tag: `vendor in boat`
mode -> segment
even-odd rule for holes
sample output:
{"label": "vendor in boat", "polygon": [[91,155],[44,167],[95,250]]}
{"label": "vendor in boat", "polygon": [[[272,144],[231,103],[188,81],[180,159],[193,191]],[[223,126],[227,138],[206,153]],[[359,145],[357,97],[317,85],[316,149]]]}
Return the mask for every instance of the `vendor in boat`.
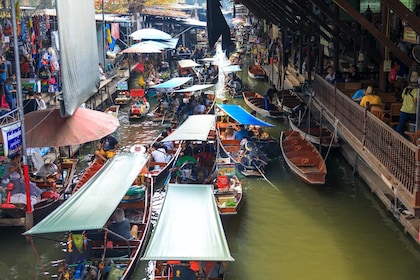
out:
{"label": "vendor in boat", "polygon": [[166,163],[170,161],[171,157],[171,155],[167,154],[167,152],[164,145],[159,143],[155,142],[150,149],[150,151],[153,161],[158,162],[164,162]]}
{"label": "vendor in boat", "polygon": [[121,239],[121,236],[122,237],[126,239],[130,239],[131,237],[130,227],[130,223],[128,219],[126,219],[124,211],[122,208],[117,208],[114,212],[112,218],[114,219],[108,225],[108,229],[115,234],[111,234],[111,239],[115,240],[117,239]]}
{"label": "vendor in boat", "polygon": [[241,140],[246,137],[248,137],[248,132],[243,124],[239,124],[241,125],[235,127],[236,131],[234,133],[234,138],[237,140]]}
{"label": "vendor in boat", "polygon": [[116,151],[119,147],[119,142],[115,137],[110,134],[100,139],[100,140],[98,144],[98,148],[95,152],[95,155],[100,159],[105,162],[106,160],[111,158],[115,155]]}
{"label": "vendor in boat", "polygon": [[[12,195],[10,202],[13,203],[21,203],[26,204],[26,187],[22,169],[21,154],[17,153],[10,157],[10,159],[5,168],[2,179],[2,184],[5,188],[9,183],[13,183]],[[30,193],[31,197],[32,205],[38,202],[39,199],[41,198],[42,190],[36,186],[35,182],[29,181],[30,189]]]}
{"label": "vendor in boat", "polygon": [[275,94],[278,92],[274,84],[271,84],[271,87],[269,88],[264,96],[264,108],[267,110],[275,110],[273,103],[274,94]]}

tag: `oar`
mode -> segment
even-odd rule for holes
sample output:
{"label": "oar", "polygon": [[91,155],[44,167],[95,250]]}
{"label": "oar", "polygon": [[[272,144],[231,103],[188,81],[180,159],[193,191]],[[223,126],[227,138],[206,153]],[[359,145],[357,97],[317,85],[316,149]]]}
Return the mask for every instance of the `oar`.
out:
{"label": "oar", "polygon": [[279,190],[274,184],[269,181],[267,177],[263,174],[262,170],[256,165],[254,165],[254,166],[265,180],[276,190],[279,191]]}

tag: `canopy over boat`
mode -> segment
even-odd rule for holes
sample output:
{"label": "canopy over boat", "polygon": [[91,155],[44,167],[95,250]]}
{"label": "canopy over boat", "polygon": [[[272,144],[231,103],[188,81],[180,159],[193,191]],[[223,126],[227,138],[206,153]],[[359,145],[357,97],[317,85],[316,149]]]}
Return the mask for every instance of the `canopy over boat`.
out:
{"label": "canopy over boat", "polygon": [[184,60],[180,60],[177,62],[180,68],[184,68],[197,67],[204,66],[202,65],[197,63],[191,59],[182,59]]}
{"label": "canopy over boat", "polygon": [[149,242],[142,260],[178,260],[185,261],[189,260],[204,261],[234,261],[230,253],[214,197],[212,185],[180,184],[169,184],[167,192],[157,224]]}
{"label": "canopy over boat", "polygon": [[184,92],[193,92],[203,90],[211,87],[215,85],[213,84],[205,84],[201,85],[194,85],[190,87],[184,88],[183,89],[175,90],[175,92],[183,93]]}
{"label": "canopy over boat", "polygon": [[162,89],[169,89],[178,87],[192,80],[192,78],[190,77],[177,77],[169,80],[160,84],[152,86],[149,88]]}
{"label": "canopy over boat", "polygon": [[146,156],[132,153],[126,153],[122,154],[118,154],[112,158],[79,190],[60,206],[40,222],[32,228],[24,233],[24,235],[71,231],[78,231],[96,229],[101,229],[106,223],[144,166],[148,160]]}
{"label": "canopy over boat", "polygon": [[177,129],[168,136],[160,142],[178,141],[187,140],[206,141],[208,137],[209,133],[211,129],[215,129],[215,115],[192,115],[187,118],[187,120],[180,125]]}
{"label": "canopy over boat", "polygon": [[223,72],[228,73],[236,72],[240,72],[241,71],[241,67],[238,65],[229,65],[224,67],[223,68]]}
{"label": "canopy over boat", "polygon": [[254,125],[268,127],[272,127],[275,126],[262,120],[254,116],[245,110],[239,105],[225,104],[217,104],[217,106],[232,118],[236,120],[239,124],[248,125]]}

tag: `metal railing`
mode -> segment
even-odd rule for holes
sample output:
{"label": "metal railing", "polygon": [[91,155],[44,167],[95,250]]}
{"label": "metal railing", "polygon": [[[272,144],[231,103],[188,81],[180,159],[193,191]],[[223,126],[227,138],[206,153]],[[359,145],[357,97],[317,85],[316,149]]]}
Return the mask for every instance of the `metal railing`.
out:
{"label": "metal railing", "polygon": [[313,86],[315,100],[323,109],[327,111],[346,133],[346,140],[371,167],[379,174],[389,178],[391,189],[408,210],[416,216],[420,216],[420,170],[419,147],[408,141],[387,124],[365,109],[339,90],[335,85],[329,83],[320,76],[316,75]]}

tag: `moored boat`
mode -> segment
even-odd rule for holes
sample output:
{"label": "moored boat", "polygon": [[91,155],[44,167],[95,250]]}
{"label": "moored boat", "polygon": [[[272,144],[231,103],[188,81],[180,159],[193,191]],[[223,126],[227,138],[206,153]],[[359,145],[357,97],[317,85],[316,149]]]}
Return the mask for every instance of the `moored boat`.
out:
{"label": "moored boat", "polygon": [[[66,193],[73,181],[73,177],[75,173],[76,169],[77,160],[73,159],[68,159],[68,160],[61,162],[55,172],[51,173],[33,173],[34,182],[43,192],[40,198],[31,197],[31,201],[33,210],[33,223],[36,224],[58,207],[64,200]],[[25,219],[27,211],[25,195],[22,193],[22,202],[13,202],[12,195],[13,184],[7,186],[6,191],[7,197],[4,202],[0,204],[0,227],[19,226],[26,227]],[[46,164],[43,166],[49,166],[52,164]]]}
{"label": "moored boat", "polygon": [[[120,154],[109,160],[104,168],[89,181],[84,188],[72,196],[67,202],[63,204],[33,228],[23,234],[28,235],[37,235],[61,232],[68,232],[66,240],[65,258],[59,267],[59,279],[87,279],[82,275],[88,275],[94,279],[112,279],[117,274],[119,279],[128,279],[133,272],[138,261],[145,247],[151,228],[150,220],[151,212],[153,186],[148,176],[139,176],[140,172],[147,160],[145,156],[133,154]],[[115,222],[110,220],[115,220],[126,225],[128,229],[124,233],[125,237],[116,229]]]}
{"label": "moored boat", "polygon": [[303,100],[295,93],[291,90],[282,90],[275,96],[276,100],[276,102],[281,109],[285,112],[289,114],[293,114],[293,110],[302,104],[303,104]]}
{"label": "moored boat", "polygon": [[120,105],[112,105],[108,107],[104,112],[105,113],[106,113],[117,118],[118,116]]}
{"label": "moored boat", "polygon": [[256,92],[245,91],[241,94],[243,94],[244,100],[245,102],[252,110],[265,117],[276,118],[282,118],[283,116],[283,111],[280,107],[275,104],[271,104],[270,108],[267,107],[265,103],[266,103],[263,96]]}
{"label": "moored boat", "polygon": [[320,123],[312,120],[310,120],[308,126],[308,120],[304,119],[300,121],[296,119],[294,119],[289,116],[289,124],[292,130],[300,133],[304,137],[308,140],[315,145],[320,145],[326,148],[336,148],[340,146],[338,140],[338,138],[331,130],[324,126],[321,126]]}
{"label": "moored boat", "polygon": [[130,93],[128,90],[122,90],[117,92],[117,95],[114,100],[114,104],[117,105],[124,106],[130,103],[131,102],[131,98]]}
{"label": "moored boat", "polygon": [[252,64],[248,66],[248,75],[250,78],[257,79],[266,79],[267,77],[267,75],[265,71],[261,65],[257,64]]}
{"label": "moored boat", "polygon": [[[150,261],[147,270],[149,279],[174,279],[173,274],[184,278],[187,274],[198,275],[193,278],[199,280],[212,279],[221,280],[225,277],[227,262],[234,261],[230,253],[223,227],[214,196],[212,185],[189,184],[169,184],[161,212],[144,254],[141,260]],[[199,270],[199,263],[207,269]],[[190,263],[192,268],[187,268]]]}
{"label": "moored boat", "polygon": [[291,170],[295,175],[306,183],[315,185],[325,184],[325,177],[327,173],[326,165],[322,156],[312,143],[307,140],[298,132],[290,130],[282,131],[280,138],[280,146],[284,159]]}

